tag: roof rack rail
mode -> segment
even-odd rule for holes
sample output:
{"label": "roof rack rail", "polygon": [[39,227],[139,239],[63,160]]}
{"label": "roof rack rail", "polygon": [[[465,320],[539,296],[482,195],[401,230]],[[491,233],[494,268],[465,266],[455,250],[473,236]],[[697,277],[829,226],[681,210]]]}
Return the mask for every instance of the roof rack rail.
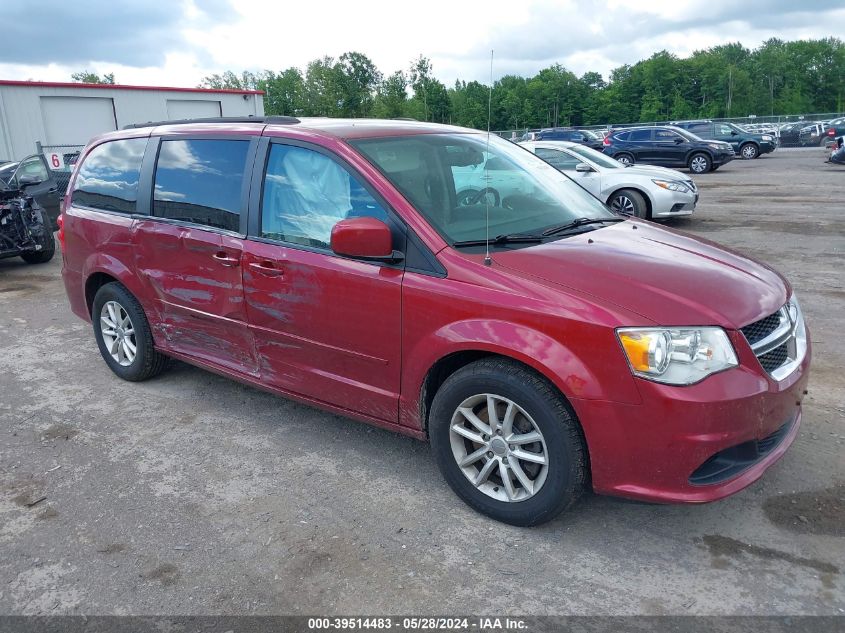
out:
{"label": "roof rack rail", "polygon": [[301,123],[298,118],[289,116],[251,116],[247,117],[217,117],[186,119],[159,121],[152,121],[125,125],[122,129],[131,129],[169,125],[191,124],[202,123],[256,123],[288,125]]}

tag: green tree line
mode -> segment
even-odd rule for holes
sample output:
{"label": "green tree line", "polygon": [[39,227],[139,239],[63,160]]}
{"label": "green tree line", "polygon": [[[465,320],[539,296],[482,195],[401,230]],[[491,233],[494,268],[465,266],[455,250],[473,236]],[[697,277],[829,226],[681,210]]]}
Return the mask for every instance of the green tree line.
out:
{"label": "green tree line", "polygon": [[684,59],[663,50],[635,64],[619,66],[606,78],[594,71],[578,76],[557,63],[528,78],[509,74],[496,81],[490,96],[489,87],[476,81],[458,81],[449,88],[434,76],[431,60],[421,55],[406,68],[385,76],[365,54],[349,51],[338,58],[324,57],[310,62],[304,71],[292,66],[287,70],[214,74],[203,79],[199,87],[264,90],[264,109],[267,115],[398,118],[404,117],[484,129],[488,121],[488,99],[492,99],[490,127],[497,130],[546,127],[557,125],[585,125],[692,118],[738,117],[756,115],[842,112],[845,108],[845,44],[837,38],[789,41],[772,38],[753,51],[736,42],[698,51]]}

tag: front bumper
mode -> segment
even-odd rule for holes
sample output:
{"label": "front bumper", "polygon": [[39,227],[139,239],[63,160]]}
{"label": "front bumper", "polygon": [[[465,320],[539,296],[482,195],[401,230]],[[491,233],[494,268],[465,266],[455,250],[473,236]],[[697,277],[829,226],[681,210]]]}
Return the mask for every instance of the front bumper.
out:
{"label": "front bumper", "polygon": [[636,378],[643,402],[638,405],[575,399],[572,404],[582,423],[590,454],[594,490],[599,493],[657,502],[701,503],[717,500],[737,492],[755,481],[784,454],[797,436],[801,421],[801,404],[807,385],[811,352],[809,346],[805,358],[795,371],[778,383],[765,374],[753,354],[739,350],[740,366],[709,377],[696,385],[676,387]]}
{"label": "front bumper", "polygon": [[759,145],[759,152],[761,155],[764,154],[774,152],[778,145],[774,142],[761,141]]}
{"label": "front bumper", "polygon": [[653,192],[651,201],[652,205],[651,214],[653,219],[674,217],[687,216],[692,214],[698,201],[699,194],[696,192],[688,192],[682,193],[663,189],[658,187],[654,187],[655,191]]}
{"label": "front bumper", "polygon": [[735,153],[732,150],[718,153],[714,153],[713,158],[713,165],[718,167],[726,164],[732,161],[735,157]]}

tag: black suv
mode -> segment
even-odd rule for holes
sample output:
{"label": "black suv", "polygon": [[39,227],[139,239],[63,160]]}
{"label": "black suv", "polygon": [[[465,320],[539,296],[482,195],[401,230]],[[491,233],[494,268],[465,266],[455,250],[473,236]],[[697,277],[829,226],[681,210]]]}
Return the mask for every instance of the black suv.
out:
{"label": "black suv", "polygon": [[639,127],[616,130],[604,139],[603,152],[624,164],[644,163],[669,167],[686,167],[693,173],[700,174],[712,171],[734,159],[734,150],[730,144],[722,141],[707,141],[683,129],[672,126],[655,126],[653,127]]}
{"label": "black suv", "polygon": [[757,159],[760,155],[772,152],[777,148],[776,138],[770,134],[760,134],[748,132],[731,123],[704,121],[683,121],[672,124],[704,139],[723,141],[729,143],[733,148],[735,153],[746,159]]}

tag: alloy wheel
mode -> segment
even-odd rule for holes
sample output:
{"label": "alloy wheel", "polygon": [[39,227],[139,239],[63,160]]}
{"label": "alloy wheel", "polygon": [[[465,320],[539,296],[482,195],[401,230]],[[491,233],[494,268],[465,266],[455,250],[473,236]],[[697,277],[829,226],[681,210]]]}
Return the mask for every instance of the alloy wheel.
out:
{"label": "alloy wheel", "polygon": [[707,159],[701,156],[697,156],[692,159],[690,164],[690,168],[693,172],[698,173],[703,173],[708,168]]}
{"label": "alloy wheel", "polygon": [[626,196],[622,195],[613,198],[611,202],[610,206],[613,211],[618,213],[632,216],[636,216],[636,208],[632,200]]}
{"label": "alloy wheel", "polygon": [[134,327],[128,313],[124,307],[116,301],[108,301],[102,307],[100,317],[100,331],[109,354],[118,364],[125,367],[129,366],[134,362],[137,352],[137,344]]}
{"label": "alloy wheel", "polygon": [[460,469],[466,477],[479,491],[496,500],[507,502],[521,502],[537,494],[545,482],[549,466],[549,455],[543,435],[536,423],[526,411],[515,402],[500,395],[485,393],[471,396],[463,401],[454,412],[450,425],[450,441],[453,455]]}

